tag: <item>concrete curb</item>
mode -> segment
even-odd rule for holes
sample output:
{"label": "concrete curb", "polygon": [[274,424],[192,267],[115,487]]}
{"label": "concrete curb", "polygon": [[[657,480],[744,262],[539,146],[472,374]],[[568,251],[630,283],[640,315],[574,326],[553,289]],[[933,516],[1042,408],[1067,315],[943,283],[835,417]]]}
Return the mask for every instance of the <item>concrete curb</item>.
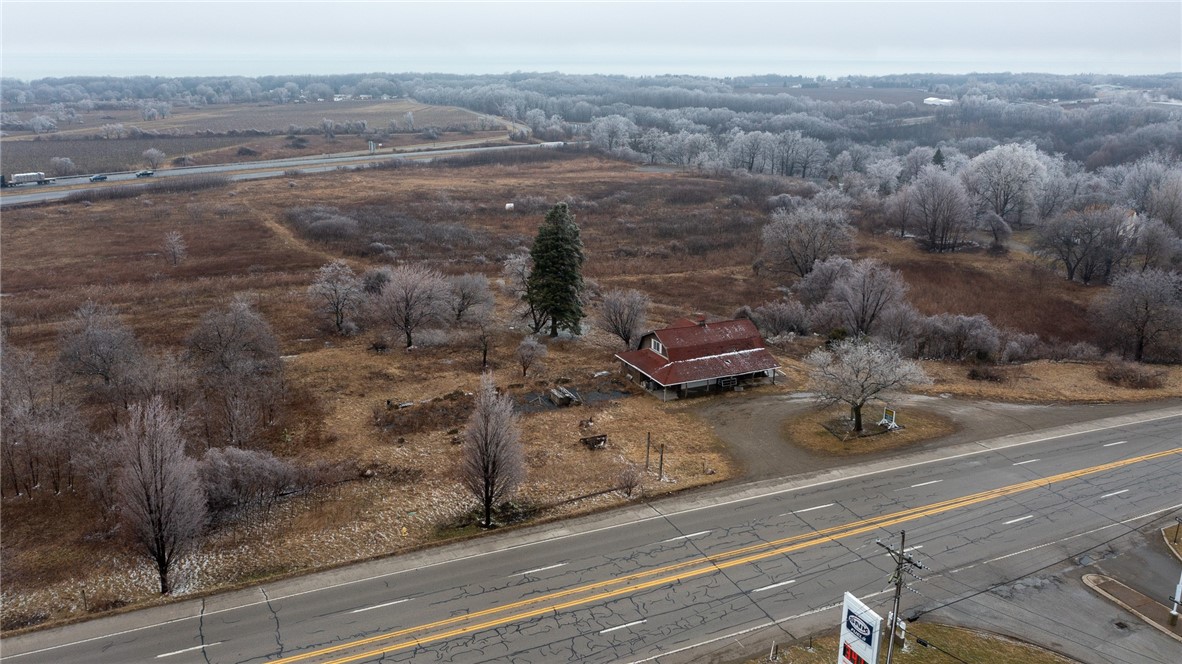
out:
{"label": "concrete curb", "polygon": [[1182,636],[1156,621],[1146,616],[1109,592],[1099,586],[1103,583],[1112,583],[1139,595],[1135,590],[1112,578],[1097,574],[1086,574],[1081,578],[1085,584],[1102,596],[1106,598],[1140,619],[1145,623],[1177,641],[1182,642]]}
{"label": "concrete curb", "polygon": [[[1182,553],[1171,544],[1171,540],[1166,533],[1170,527],[1168,526],[1161,529],[1160,531],[1167,549],[1169,551],[1182,563]],[[1176,528],[1182,529],[1182,524],[1178,524]]]}

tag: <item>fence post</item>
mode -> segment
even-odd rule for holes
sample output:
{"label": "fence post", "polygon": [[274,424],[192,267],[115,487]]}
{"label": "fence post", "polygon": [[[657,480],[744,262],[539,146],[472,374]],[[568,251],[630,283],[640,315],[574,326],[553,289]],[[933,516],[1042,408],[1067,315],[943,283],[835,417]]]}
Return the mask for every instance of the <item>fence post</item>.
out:
{"label": "fence post", "polygon": [[651,437],[651,431],[646,434],[647,437],[646,442],[646,452],[645,471],[647,472],[650,468]]}
{"label": "fence post", "polygon": [[663,461],[665,445],[666,444],[662,443],[659,450],[659,465],[658,476],[659,480],[663,480]]}

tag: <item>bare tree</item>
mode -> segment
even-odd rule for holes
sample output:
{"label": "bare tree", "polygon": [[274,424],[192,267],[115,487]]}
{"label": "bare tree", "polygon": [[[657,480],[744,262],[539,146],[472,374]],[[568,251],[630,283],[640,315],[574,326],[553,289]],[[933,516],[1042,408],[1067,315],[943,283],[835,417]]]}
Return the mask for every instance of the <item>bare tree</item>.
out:
{"label": "bare tree", "polygon": [[1069,212],[1046,221],[1037,229],[1033,248],[1037,254],[1047,259],[1053,264],[1063,264],[1068,281],[1078,278],[1087,285],[1098,277],[1104,281],[1119,261],[1125,257],[1127,246],[1120,230],[1125,220],[1125,212],[1118,207],[1105,208],[1092,208],[1082,212]]}
{"label": "bare tree", "polygon": [[164,162],[166,158],[166,154],[161,150],[154,148],[150,148],[143,152],[142,156],[145,164],[150,168],[155,169],[160,167]]}
{"label": "bare tree", "polygon": [[491,375],[485,374],[482,378],[474,409],[466,426],[459,470],[461,483],[479,501],[482,508],[484,527],[492,527],[492,512],[495,505],[508,497],[525,478],[524,450],[520,438],[520,427],[511,396],[497,394]]}
{"label": "bare tree", "polygon": [[1135,361],[1142,361],[1146,353],[1172,346],[1174,350],[1173,355],[1177,355],[1182,331],[1182,274],[1152,268],[1143,271],[1124,274],[1115,280],[1110,291],[1099,297],[1093,306],[1093,314],[1098,326],[1108,332],[1120,346],[1129,351]]}
{"label": "bare tree", "polygon": [[120,469],[117,485],[117,501],[122,517],[141,552],[152,559],[158,572],[161,595],[171,592],[170,573],[175,563],[199,537],[206,521],[206,501],[199,481],[196,462],[185,454],[185,442],[180,415],[167,407],[158,396],[145,403],[130,406],[128,421],[120,427],[116,439]]}
{"label": "bare tree", "polygon": [[178,266],[181,261],[187,256],[187,248],[182,234],[178,231],[170,231],[165,235],[162,247],[164,255],[173,266]]}
{"label": "bare tree", "polygon": [[494,299],[490,288],[488,279],[485,275],[476,273],[467,273],[462,275],[452,276],[447,278],[450,291],[448,306],[456,324],[464,323],[468,318],[479,316],[482,309],[491,309],[494,304]]}
{"label": "bare tree", "polygon": [[910,215],[925,238],[929,249],[936,252],[955,251],[971,226],[972,215],[968,196],[959,180],[939,167],[932,165],[924,168],[909,188],[908,200],[911,207]]}
{"label": "bare tree", "polygon": [[869,401],[886,392],[914,385],[925,384],[931,382],[917,363],[902,358],[896,349],[868,340],[846,340],[834,344],[830,350],[819,348],[805,358],[812,368],[809,375],[809,389],[816,393],[818,401],[823,404],[845,403],[850,405],[853,417],[853,431],[863,431],[862,407]]}
{"label": "bare tree", "polygon": [[548,325],[550,321],[549,316],[544,309],[535,306],[527,297],[529,279],[533,269],[533,261],[528,252],[519,252],[506,259],[502,269],[504,291],[518,303],[520,316],[526,320],[532,333],[537,333]]}
{"label": "bare tree", "polygon": [[780,208],[772,213],[772,222],[763,228],[761,262],[774,272],[792,274],[803,277],[812,269],[815,262],[847,252],[852,248],[853,230],[848,221],[845,213],[839,210],[824,211],[812,205],[808,205],[789,212]]}
{"label": "bare tree", "polygon": [[837,280],[830,291],[827,302],[832,304],[845,330],[852,335],[869,335],[874,333],[876,324],[882,315],[890,309],[905,304],[906,284],[899,273],[871,258],[855,262],[849,272]]}
{"label": "bare tree", "polygon": [[404,335],[406,348],[413,346],[413,336],[416,331],[434,324],[442,323],[445,319],[449,293],[448,284],[442,275],[435,270],[415,265],[401,265],[391,270],[390,279],[373,303],[373,314],[376,319],[392,327]]}
{"label": "bare tree", "polygon": [[517,348],[516,355],[518,362],[522,369],[522,378],[526,377],[529,369],[546,357],[548,349],[534,338],[527,336],[522,341]]}
{"label": "bare tree", "polygon": [[136,396],[137,380],[144,355],[141,347],[133,332],[117,316],[112,308],[88,301],[75,311],[59,341],[59,365],[64,372],[89,380],[91,390],[111,406],[111,418],[118,420],[120,406],[127,406]]}
{"label": "bare tree", "polygon": [[208,311],[186,339],[188,353],[197,368],[206,414],[206,428],[211,438],[219,437],[227,444],[235,446],[249,445],[258,429],[274,420],[282,390],[282,363],[279,357],[278,342],[269,324],[245,299],[238,298],[224,309]]}
{"label": "bare tree", "polygon": [[635,289],[623,290],[618,289],[605,292],[596,322],[600,329],[621,339],[627,349],[631,349],[631,342],[639,336],[647,319],[650,301],[647,295]]}
{"label": "bare tree", "polygon": [[363,301],[364,293],[362,282],[349,265],[342,260],[336,260],[319,268],[316,278],[309,287],[308,294],[317,312],[329,320],[337,334],[345,334],[351,324],[351,318],[357,311]]}

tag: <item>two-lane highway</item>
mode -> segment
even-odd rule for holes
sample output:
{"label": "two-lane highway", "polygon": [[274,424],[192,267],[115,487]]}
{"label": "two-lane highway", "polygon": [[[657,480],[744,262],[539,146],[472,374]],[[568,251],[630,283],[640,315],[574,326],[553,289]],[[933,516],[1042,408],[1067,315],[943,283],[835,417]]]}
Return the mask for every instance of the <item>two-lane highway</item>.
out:
{"label": "two-lane highway", "polygon": [[701,646],[775,624],[790,635],[810,628],[850,590],[884,613],[892,562],[874,542],[907,531],[907,547],[929,567],[904,604],[911,611],[969,595],[1116,537],[1150,520],[1182,509],[1182,408],[1124,417],[1062,432],[982,443],[794,482],[741,490],[742,496],[666,501],[567,524],[491,536],[473,542],[169,607],[22,636],[3,642],[5,661],[21,662],[374,662],[378,661],[531,662],[591,662],[692,661]]}

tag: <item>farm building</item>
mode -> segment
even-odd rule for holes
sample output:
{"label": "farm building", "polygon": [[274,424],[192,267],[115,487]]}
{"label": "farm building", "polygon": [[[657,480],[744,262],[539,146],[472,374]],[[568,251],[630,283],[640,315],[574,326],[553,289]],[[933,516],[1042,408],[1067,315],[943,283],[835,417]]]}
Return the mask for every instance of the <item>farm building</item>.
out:
{"label": "farm building", "polygon": [[769,379],[774,383],[779,363],[766,349],[764,342],[754,324],[749,320],[743,319],[709,322],[702,316],[694,320],[681,318],[666,328],[647,333],[641,339],[638,349],[616,355],[628,377],[664,400],[717,389],[726,389]]}
{"label": "farm building", "polygon": [[924,105],[941,106],[951,106],[955,104],[955,100],[933,97],[928,97],[923,100]]}

